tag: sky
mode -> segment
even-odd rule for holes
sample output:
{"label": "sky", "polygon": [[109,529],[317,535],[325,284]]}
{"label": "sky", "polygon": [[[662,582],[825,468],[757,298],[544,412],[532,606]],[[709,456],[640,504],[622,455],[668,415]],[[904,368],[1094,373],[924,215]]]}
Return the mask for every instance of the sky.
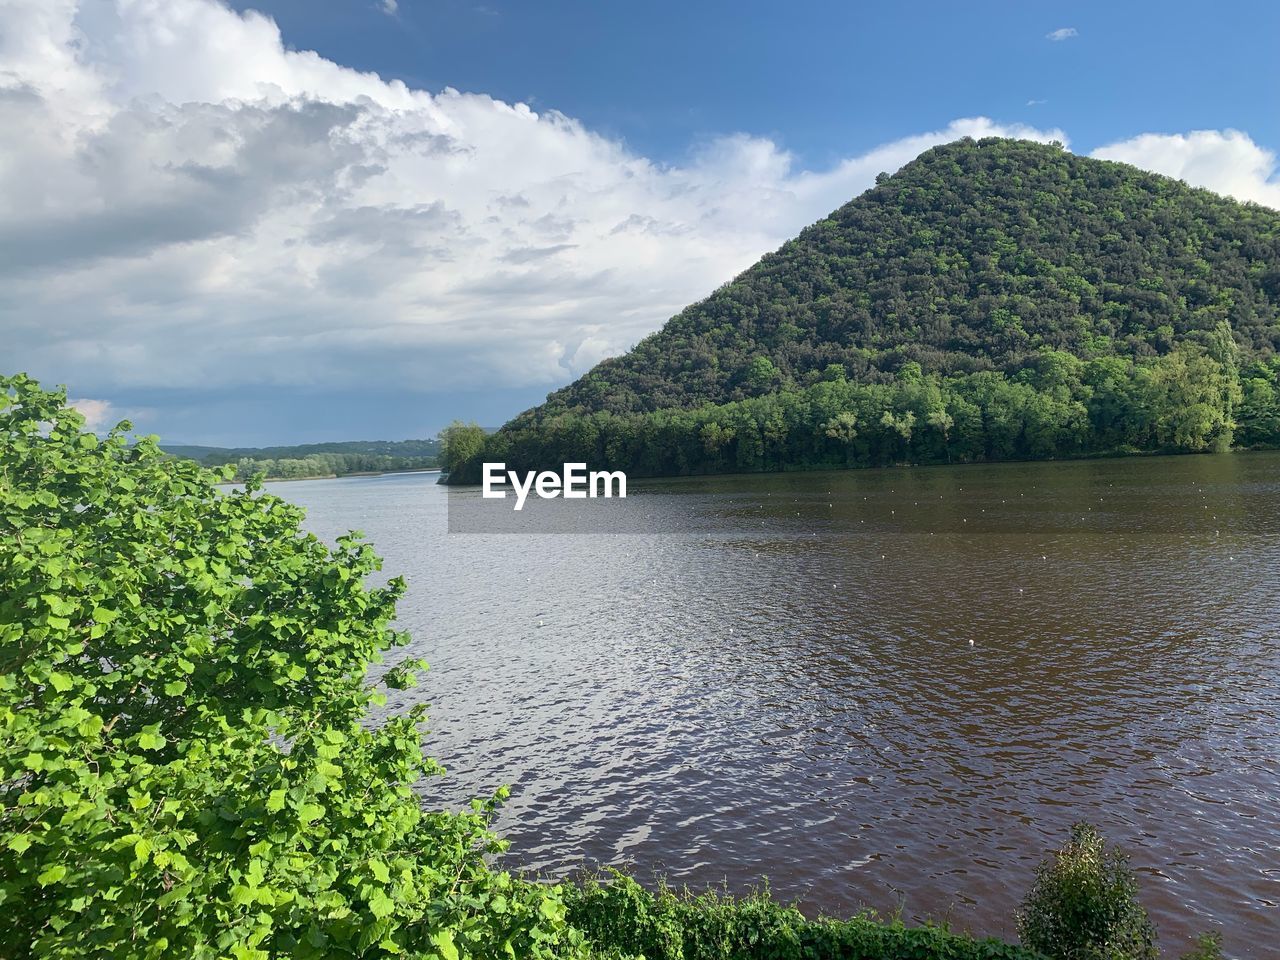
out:
{"label": "sky", "polygon": [[0,294],[0,369],[63,385],[96,430],[124,418],[173,442],[244,445],[431,436],[455,417],[494,427],[659,327],[669,317],[930,146],[963,136],[1001,135],[1064,141],[1072,151],[1130,163],[1280,209],[1280,3],[978,2],[645,3],[472,0],[0,0]]}

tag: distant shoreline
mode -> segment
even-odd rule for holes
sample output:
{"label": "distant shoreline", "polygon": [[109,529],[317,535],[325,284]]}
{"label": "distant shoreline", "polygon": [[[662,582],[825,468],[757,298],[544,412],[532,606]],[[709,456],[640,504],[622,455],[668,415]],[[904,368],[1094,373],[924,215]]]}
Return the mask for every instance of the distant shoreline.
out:
{"label": "distant shoreline", "polygon": [[[303,482],[317,480],[341,479],[361,477],[373,477],[403,474],[426,473],[441,473],[443,468],[435,468],[413,468],[398,470],[374,471],[363,471],[340,474],[331,474],[302,477],[284,477],[264,478],[264,483],[271,484],[289,482]],[[235,485],[243,483],[243,480],[231,480],[219,485]]]}

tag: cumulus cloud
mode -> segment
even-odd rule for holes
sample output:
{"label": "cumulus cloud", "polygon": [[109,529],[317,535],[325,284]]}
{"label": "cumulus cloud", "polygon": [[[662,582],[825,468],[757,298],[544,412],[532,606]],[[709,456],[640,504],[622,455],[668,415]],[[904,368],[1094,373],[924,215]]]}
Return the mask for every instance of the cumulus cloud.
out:
{"label": "cumulus cloud", "polygon": [[558,113],[450,90],[434,95],[286,48],[272,20],[206,0],[0,0],[0,123],[25,135],[0,142],[0,315],[19,366],[100,394],[119,387],[183,388],[202,383],[223,391],[241,384],[353,387],[371,381],[413,389],[445,389],[485,382],[556,385],[628,345],[786,239],[933,144],[965,136],[1007,135],[1064,140],[1063,133],[970,119],[886,145],[822,171],[800,170],[793,156],[770,140],[742,135],[715,140],[679,166],[658,164]]}
{"label": "cumulus cloud", "polygon": [[1076,28],[1072,27],[1064,27],[1053,30],[1046,35],[1046,39],[1055,42],[1061,42],[1078,36],[1078,32]]}
{"label": "cumulus cloud", "polygon": [[[97,397],[201,387],[224,397],[251,386],[297,390],[357,390],[367,384],[406,391],[556,386],[620,351],[796,233],[932,145],[965,136],[1012,136],[1067,142],[1064,132],[971,118],[884,145],[821,170],[808,170],[773,140],[746,135],[722,136],[675,165],[655,162],[561,114],[451,90],[433,94],[285,47],[275,23],[260,14],[235,12],[215,0],[0,0],[0,124],[23,135],[0,138],[0,315],[8,364]],[[1277,207],[1274,157],[1239,133],[1135,138],[1097,152]]]}
{"label": "cumulus cloud", "polygon": [[397,15],[399,8],[398,0],[382,0],[381,9],[386,15],[393,17]]}
{"label": "cumulus cloud", "polygon": [[1234,130],[1202,130],[1184,134],[1146,134],[1096,149],[1091,154],[1097,158],[1121,161],[1183,180],[1194,186],[1204,187],[1240,199],[1280,208],[1280,170],[1275,153],[1258,145],[1245,133]]}

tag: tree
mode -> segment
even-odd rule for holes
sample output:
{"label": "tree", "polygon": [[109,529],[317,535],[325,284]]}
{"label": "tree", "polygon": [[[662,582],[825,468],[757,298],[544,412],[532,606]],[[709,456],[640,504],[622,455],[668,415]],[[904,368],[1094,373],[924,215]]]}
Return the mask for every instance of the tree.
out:
{"label": "tree", "polygon": [[446,472],[458,471],[477,458],[483,448],[486,435],[484,429],[475,423],[465,424],[461,421],[455,420],[452,424],[444,429],[439,436],[441,443],[441,465]]}
{"label": "tree", "polygon": [[1018,928],[1022,943],[1056,960],[1155,960],[1158,956],[1155,929],[1137,898],[1137,882],[1124,853],[1108,846],[1102,836],[1086,822],[1073,825],[1069,841],[1037,870],[1036,880],[1018,915]]}
{"label": "tree", "polygon": [[763,391],[773,386],[778,374],[776,367],[768,356],[756,356],[749,362],[744,373],[744,380],[754,391]]}
{"label": "tree", "polygon": [[[214,484],[230,476],[165,456],[151,437],[129,445],[126,422],[99,441],[65,400],[22,375],[0,379],[0,905],[0,955],[11,958],[160,957],[531,957],[573,955],[581,939],[567,927],[558,888],[523,882],[487,866],[484,857],[505,847],[487,828],[496,797],[461,815],[421,810],[412,785],[441,769],[422,749],[419,709],[373,725],[367,709],[383,697],[366,683],[367,668],[408,639],[391,627],[403,581],[367,586],[381,562],[354,533],[330,548],[300,527],[304,512],[250,484],[226,493]],[[407,660],[384,674],[385,686],[408,686],[419,663]]]}
{"label": "tree", "polygon": [[897,415],[891,410],[884,410],[880,420],[880,425],[885,431],[888,436],[891,450],[900,451],[902,455],[907,455],[916,420],[915,412],[908,410]]}
{"label": "tree", "polygon": [[856,413],[848,410],[833,417],[824,424],[824,434],[829,438],[835,439],[844,444],[851,444],[856,438],[858,434],[857,428],[858,420]]}
{"label": "tree", "polygon": [[938,406],[929,410],[925,418],[925,422],[941,434],[943,447],[946,452],[948,462],[952,459],[949,446],[950,440],[950,430],[956,425],[953,417],[944,407]]}

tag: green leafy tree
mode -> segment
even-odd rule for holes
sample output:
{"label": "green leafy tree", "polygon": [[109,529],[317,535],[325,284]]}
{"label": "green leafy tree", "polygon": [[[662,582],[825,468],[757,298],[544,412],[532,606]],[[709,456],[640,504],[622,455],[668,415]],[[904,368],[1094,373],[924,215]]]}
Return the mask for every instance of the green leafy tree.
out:
{"label": "green leafy tree", "polygon": [[465,469],[477,459],[484,446],[486,435],[484,429],[474,423],[466,424],[460,421],[455,421],[440,433],[441,447],[441,463],[445,471],[450,472]]}
{"label": "green leafy tree", "polygon": [[766,356],[755,356],[748,363],[744,372],[744,380],[753,390],[760,391],[772,388],[778,376],[778,372],[773,362]]}
{"label": "green leafy tree", "polygon": [[1018,917],[1018,930],[1023,943],[1055,960],[1157,960],[1156,931],[1137,897],[1137,882],[1124,853],[1107,845],[1103,837],[1086,822],[1074,825],[1069,841],[1038,869],[1034,885],[1024,901]]}
{"label": "green leafy tree", "polygon": [[[150,437],[131,446],[126,422],[99,441],[65,400],[22,375],[0,379],[0,907],[0,957],[312,958],[317,957],[521,958],[573,955],[580,939],[566,924],[559,888],[526,883],[486,866],[485,855],[504,849],[487,827],[496,797],[463,814],[423,811],[412,786],[441,768],[422,752],[419,709],[374,725],[366,711],[384,698],[367,681],[368,668],[407,639],[390,627],[403,581],[368,586],[381,562],[356,533],[329,547],[301,529],[302,511],[250,485],[224,494],[214,484],[222,475],[164,455]],[[382,675],[386,686],[407,686],[419,664],[405,660]]]}
{"label": "green leafy tree", "polygon": [[823,425],[824,434],[829,438],[834,439],[844,444],[851,444],[857,437],[858,433],[857,429],[858,421],[856,413],[845,411],[833,417]]}

